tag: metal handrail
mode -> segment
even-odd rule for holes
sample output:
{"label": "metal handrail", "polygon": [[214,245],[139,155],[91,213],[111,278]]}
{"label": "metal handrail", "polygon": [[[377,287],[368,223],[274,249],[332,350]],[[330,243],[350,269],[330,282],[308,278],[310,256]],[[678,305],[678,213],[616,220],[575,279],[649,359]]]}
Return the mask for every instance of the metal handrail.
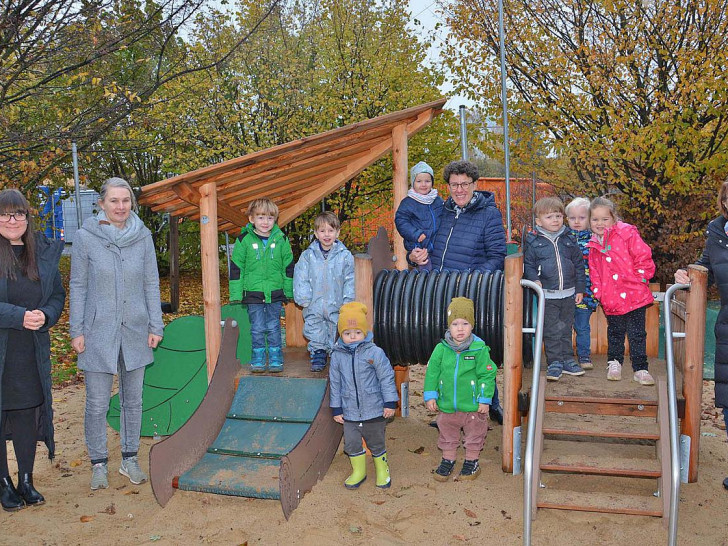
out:
{"label": "metal handrail", "polygon": [[671,462],[670,489],[670,500],[668,518],[668,545],[673,546],[677,545],[677,527],[680,485],[680,456],[678,442],[678,427],[677,402],[673,348],[673,339],[678,338],[685,338],[685,332],[672,332],[671,302],[672,296],[677,290],[690,288],[690,284],[674,284],[668,288],[665,294],[665,307],[664,311],[665,333],[666,340],[665,349],[667,376],[668,408]]}
{"label": "metal handrail", "polygon": [[520,282],[521,286],[530,288],[535,291],[538,296],[538,310],[535,328],[523,328],[523,333],[536,333],[533,363],[533,376],[531,389],[528,426],[524,466],[524,546],[530,546],[531,542],[532,487],[533,461],[537,408],[538,404],[540,379],[540,370],[542,346],[545,296],[541,286],[534,282],[522,278]]}

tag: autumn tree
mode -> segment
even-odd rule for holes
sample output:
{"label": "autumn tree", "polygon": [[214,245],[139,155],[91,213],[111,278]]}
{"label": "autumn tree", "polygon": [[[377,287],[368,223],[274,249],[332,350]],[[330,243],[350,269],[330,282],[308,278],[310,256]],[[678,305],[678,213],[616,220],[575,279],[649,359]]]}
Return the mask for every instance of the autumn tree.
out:
{"label": "autumn tree", "polygon": [[[136,111],[148,107],[155,93],[167,84],[185,75],[219,65],[249,37],[244,32],[226,49],[205,51],[206,55],[192,55],[184,39],[184,32],[201,11],[206,0],[90,0],[82,2],[71,0],[7,0],[0,10],[0,184],[12,183],[29,189],[68,162],[69,143],[76,140],[81,151],[87,149]],[[269,3],[269,13],[280,0]],[[251,33],[258,27],[255,22],[250,25]]]}
{"label": "autumn tree", "polygon": [[[512,156],[536,169],[540,177],[573,195],[594,196],[607,193],[619,201],[624,217],[638,226],[654,251],[660,280],[667,281],[676,267],[693,260],[702,244],[702,230],[715,209],[716,181],[727,176],[726,137],[728,133],[725,75],[728,46],[728,1],[708,0],[701,2],[645,2],[582,0],[510,0],[504,3],[509,114]],[[450,31],[445,57],[463,87],[491,119],[501,119],[498,13],[496,0],[455,0],[444,9]]]}

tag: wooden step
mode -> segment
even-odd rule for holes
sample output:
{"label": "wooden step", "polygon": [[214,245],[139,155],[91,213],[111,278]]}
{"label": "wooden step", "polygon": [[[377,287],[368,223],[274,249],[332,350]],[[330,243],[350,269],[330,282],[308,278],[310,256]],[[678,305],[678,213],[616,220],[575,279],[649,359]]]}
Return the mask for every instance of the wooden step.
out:
{"label": "wooden step", "polygon": [[538,495],[537,507],[540,508],[607,513],[613,513],[659,517],[663,517],[662,504],[662,499],[650,496],[623,495],[599,493],[586,493],[546,488],[539,490]]}
{"label": "wooden step", "polygon": [[660,436],[657,422],[651,419],[625,416],[616,417],[605,415],[583,415],[551,413],[544,417],[543,434],[548,435],[570,436],[632,440],[658,440]]}
{"label": "wooden step", "polygon": [[602,398],[596,397],[577,397],[553,396],[547,394],[545,398],[545,411],[549,413],[587,414],[594,415],[613,415],[656,418],[657,413],[657,402],[645,399]]}
{"label": "wooden step", "polygon": [[583,474],[609,476],[619,476],[639,478],[659,478],[662,474],[662,469],[656,455],[654,446],[628,445],[596,443],[580,441],[552,440],[544,441],[544,449],[540,458],[540,470],[548,472],[575,473]]}

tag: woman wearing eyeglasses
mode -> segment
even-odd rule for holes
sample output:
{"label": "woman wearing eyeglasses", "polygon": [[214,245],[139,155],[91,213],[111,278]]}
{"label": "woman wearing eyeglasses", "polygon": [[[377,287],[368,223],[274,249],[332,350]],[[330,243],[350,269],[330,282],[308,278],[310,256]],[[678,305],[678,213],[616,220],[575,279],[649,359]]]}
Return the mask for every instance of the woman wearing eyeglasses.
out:
{"label": "woman wearing eyeglasses", "polygon": [[[718,195],[717,203],[720,215],[709,223],[706,233],[706,240],[702,256],[696,263],[707,268],[709,272],[709,282],[715,282],[721,300],[721,307],[717,317],[714,331],[716,340],[715,361],[715,406],[722,409],[725,424],[728,428],[728,180],[721,185]],[[687,271],[679,268],[674,274],[675,282],[687,284],[690,280]],[[723,487],[728,490],[728,477],[723,480]]]}
{"label": "woman wearing eyeglasses", "polygon": [[[33,221],[28,202],[20,191],[13,189],[0,190],[0,481],[0,498],[3,509],[7,511],[19,510],[25,506],[42,504],[46,501],[33,485],[33,472],[37,441],[44,441],[48,449],[50,459],[54,457],[54,436],[52,414],[50,343],[49,329],[57,322],[63,310],[65,297],[58,266],[63,247],[62,241],[51,241],[41,234],[33,232]],[[6,440],[12,440],[18,467],[18,484],[16,488],[11,477],[8,465]]]}
{"label": "woman wearing eyeglasses", "polygon": [[414,264],[423,265],[431,258],[433,270],[484,271],[503,270],[506,253],[506,240],[501,213],[496,206],[494,193],[486,191],[475,191],[475,185],[479,177],[477,166],[467,161],[454,161],[446,166],[443,176],[450,194],[443,207],[439,225],[433,241],[432,253],[429,257],[427,249],[415,248],[410,254],[409,258]]}
{"label": "woman wearing eyeglasses", "polygon": [[[506,252],[506,237],[501,213],[496,206],[494,193],[486,191],[475,191],[475,185],[479,177],[477,166],[469,161],[454,161],[447,165],[443,174],[444,179],[448,186],[450,195],[443,206],[431,254],[424,248],[414,248],[409,255],[409,260],[416,265],[424,265],[430,257],[433,271],[494,271],[503,269]],[[492,420],[502,424],[503,416],[496,387],[489,413]]]}

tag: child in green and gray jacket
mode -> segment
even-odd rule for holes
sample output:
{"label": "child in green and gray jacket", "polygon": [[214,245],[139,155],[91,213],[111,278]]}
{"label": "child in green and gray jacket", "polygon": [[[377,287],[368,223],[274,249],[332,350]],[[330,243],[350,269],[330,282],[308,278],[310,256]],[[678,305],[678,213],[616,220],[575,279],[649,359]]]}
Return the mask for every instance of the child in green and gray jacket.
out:
{"label": "child in green and gray jacket", "polygon": [[437,422],[439,433],[438,446],[442,451],[442,461],[433,475],[436,481],[447,481],[454,467],[462,430],[464,437],[465,459],[458,480],[474,480],[480,472],[478,461],[488,430],[488,414],[495,387],[496,367],[489,355],[489,349],[483,340],[472,333],[474,322],[474,305],[471,299],[457,297],[452,300],[447,310],[448,328],[444,338],[435,348],[428,363],[424,384],[424,400],[429,411],[439,411]]}
{"label": "child in green and gray jacket", "polygon": [[249,222],[235,242],[231,260],[229,285],[231,302],[239,301],[247,305],[250,322],[252,345],[251,372],[262,372],[266,371],[266,340],[268,348],[268,371],[280,373],[283,369],[283,362],[280,317],[283,303],[293,298],[293,281],[294,261],[289,241],[277,225],[278,207],[267,198],[253,200],[248,209]]}

